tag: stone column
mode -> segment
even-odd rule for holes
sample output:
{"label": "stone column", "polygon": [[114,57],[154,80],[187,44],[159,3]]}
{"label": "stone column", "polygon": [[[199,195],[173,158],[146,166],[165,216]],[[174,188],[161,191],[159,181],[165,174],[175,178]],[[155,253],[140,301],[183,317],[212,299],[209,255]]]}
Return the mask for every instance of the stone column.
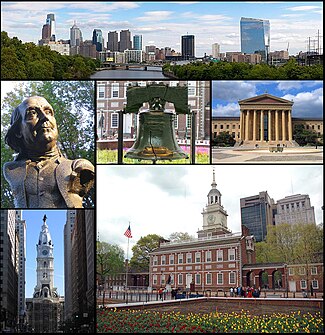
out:
{"label": "stone column", "polygon": [[261,130],[260,128],[260,140],[263,141],[264,139],[264,113],[263,115],[264,111],[262,109],[261,111],[260,126]]}
{"label": "stone column", "polygon": [[279,112],[277,109],[275,112],[275,139],[278,143],[279,139]]}
{"label": "stone column", "polygon": [[292,125],[291,110],[288,110],[288,140],[291,141],[292,141]]}
{"label": "stone column", "polygon": [[269,143],[272,139],[272,133],[271,129],[272,131],[271,124],[271,110],[269,110],[268,113],[268,137]]}
{"label": "stone column", "polygon": [[285,110],[282,110],[282,141],[286,141],[286,136],[285,121]]}
{"label": "stone column", "polygon": [[244,112],[243,109],[240,113],[240,141],[244,140]]}
{"label": "stone column", "polygon": [[246,118],[245,133],[245,141],[248,141],[249,139],[249,116],[250,112],[251,111],[247,110]]}
{"label": "stone column", "polygon": [[255,143],[256,139],[256,112],[258,111],[254,110],[253,119],[253,137],[252,139]]}

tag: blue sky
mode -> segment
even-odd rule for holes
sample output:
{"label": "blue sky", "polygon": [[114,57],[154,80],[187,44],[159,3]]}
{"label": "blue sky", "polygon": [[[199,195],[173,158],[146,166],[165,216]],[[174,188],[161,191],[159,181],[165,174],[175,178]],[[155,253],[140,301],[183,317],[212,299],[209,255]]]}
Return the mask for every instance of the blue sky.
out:
{"label": "blue sky", "polygon": [[323,81],[213,81],[212,86],[212,112],[213,116],[240,116],[238,101],[258,95],[266,93],[289,100],[294,102],[292,116],[295,117],[303,117],[308,118],[312,117],[323,118]]}
{"label": "blue sky", "polygon": [[7,31],[10,37],[16,36],[24,42],[31,41],[35,43],[41,38],[41,32],[47,13],[54,13],[56,20],[56,34],[58,39],[69,39],[70,28],[75,21],[81,30],[85,39],[91,39],[93,29],[102,29],[105,41],[107,43],[107,32],[116,30],[129,29],[132,34],[143,34],[143,45],[153,44],[161,48],[169,46],[180,52],[180,35],[195,34],[196,56],[202,56],[206,53],[211,55],[211,47],[213,43],[220,43],[222,52],[240,50],[240,32],[239,23],[242,16],[269,20],[271,31],[271,50],[286,50],[289,42],[289,54],[295,54],[301,51],[306,51],[308,38],[315,39],[319,31],[322,36],[323,26],[323,2],[282,2],[254,1],[229,2],[179,1],[133,2],[120,1],[110,2],[36,2],[1,2],[1,30]]}
{"label": "blue sky", "polygon": [[54,246],[54,285],[57,287],[59,295],[64,296],[64,250],[63,231],[66,220],[66,210],[22,210],[22,219],[26,220],[26,297],[29,298],[33,295],[37,277],[36,274],[36,269],[37,265],[36,258],[37,256],[36,247],[43,222],[44,215],[46,214],[47,218],[47,222]]}

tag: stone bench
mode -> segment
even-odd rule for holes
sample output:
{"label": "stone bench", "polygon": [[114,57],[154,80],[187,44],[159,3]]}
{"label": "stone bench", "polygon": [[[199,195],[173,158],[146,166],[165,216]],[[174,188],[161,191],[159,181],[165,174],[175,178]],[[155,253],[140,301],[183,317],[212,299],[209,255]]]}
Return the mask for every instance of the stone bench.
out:
{"label": "stone bench", "polygon": [[269,147],[269,151],[272,152],[283,152],[283,147]]}

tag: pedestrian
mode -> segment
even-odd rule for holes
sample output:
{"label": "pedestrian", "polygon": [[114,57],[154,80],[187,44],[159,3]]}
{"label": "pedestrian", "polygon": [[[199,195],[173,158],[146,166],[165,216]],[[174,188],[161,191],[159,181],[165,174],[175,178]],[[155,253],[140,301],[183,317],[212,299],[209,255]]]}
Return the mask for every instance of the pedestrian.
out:
{"label": "pedestrian", "polygon": [[158,291],[160,301],[161,300],[163,300],[163,289],[160,287]]}

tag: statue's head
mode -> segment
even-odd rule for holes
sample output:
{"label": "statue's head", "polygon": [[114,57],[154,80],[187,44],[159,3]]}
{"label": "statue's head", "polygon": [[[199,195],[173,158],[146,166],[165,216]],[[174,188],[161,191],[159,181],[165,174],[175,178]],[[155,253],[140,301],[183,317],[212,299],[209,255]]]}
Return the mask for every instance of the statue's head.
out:
{"label": "statue's head", "polygon": [[21,104],[16,107],[11,116],[11,124],[5,139],[7,144],[18,153],[23,154],[26,152],[30,152],[42,154],[52,150],[56,145],[58,135],[58,131],[53,109],[52,107],[45,98],[37,96],[33,96],[24,100]]}

